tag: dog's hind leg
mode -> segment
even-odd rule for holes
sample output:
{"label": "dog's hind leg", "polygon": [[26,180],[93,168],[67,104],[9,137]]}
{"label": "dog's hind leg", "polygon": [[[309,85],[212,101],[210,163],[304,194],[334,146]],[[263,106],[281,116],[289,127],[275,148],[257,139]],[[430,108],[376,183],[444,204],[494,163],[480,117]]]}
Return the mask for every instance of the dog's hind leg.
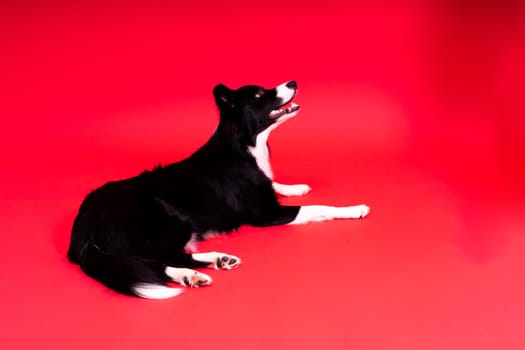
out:
{"label": "dog's hind leg", "polygon": [[311,187],[305,184],[286,185],[275,182],[273,182],[272,185],[275,192],[283,196],[301,196],[305,195],[311,191]]}
{"label": "dog's hind leg", "polygon": [[228,270],[233,269],[239,266],[241,262],[241,259],[235,256],[223,253],[217,252],[206,252],[204,253],[195,253],[191,255],[193,259],[200,262],[207,263],[207,267],[218,269],[224,269]]}
{"label": "dog's hind leg", "polygon": [[191,269],[185,268],[180,268],[168,266],[164,269],[166,274],[172,280],[184,286],[187,286],[195,288],[211,284],[212,282],[211,277],[205,274]]}
{"label": "dog's hind leg", "polygon": [[207,268],[224,269],[229,270],[238,267],[242,261],[237,257],[229,254],[218,252],[207,252],[203,253],[195,253],[191,254],[185,253],[173,255],[168,258],[162,260],[167,266],[173,266],[179,268]]}

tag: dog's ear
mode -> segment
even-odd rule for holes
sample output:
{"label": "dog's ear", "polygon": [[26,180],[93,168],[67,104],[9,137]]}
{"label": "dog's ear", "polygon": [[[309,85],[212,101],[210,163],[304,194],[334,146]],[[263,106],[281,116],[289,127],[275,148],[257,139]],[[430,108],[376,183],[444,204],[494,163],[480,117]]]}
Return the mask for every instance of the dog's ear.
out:
{"label": "dog's ear", "polygon": [[234,91],[230,89],[223,84],[219,84],[214,87],[213,92],[217,106],[221,109],[226,108],[233,108],[235,105],[233,98],[233,93]]}

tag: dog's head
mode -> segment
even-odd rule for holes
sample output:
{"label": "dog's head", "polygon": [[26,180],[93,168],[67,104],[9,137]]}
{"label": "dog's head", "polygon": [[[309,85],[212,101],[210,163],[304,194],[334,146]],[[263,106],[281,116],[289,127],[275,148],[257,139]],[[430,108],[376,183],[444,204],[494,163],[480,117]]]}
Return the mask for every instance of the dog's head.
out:
{"label": "dog's head", "polygon": [[216,103],[219,109],[220,115],[219,130],[227,133],[229,137],[233,137],[237,141],[247,145],[255,145],[256,136],[271,127],[274,127],[295,116],[298,112],[300,107],[296,103],[292,101],[296,94],[297,90],[297,83],[294,81],[289,81],[271,89],[266,89],[259,86],[250,85],[241,87],[237,90],[233,90],[222,84],[217,85],[213,91]]}

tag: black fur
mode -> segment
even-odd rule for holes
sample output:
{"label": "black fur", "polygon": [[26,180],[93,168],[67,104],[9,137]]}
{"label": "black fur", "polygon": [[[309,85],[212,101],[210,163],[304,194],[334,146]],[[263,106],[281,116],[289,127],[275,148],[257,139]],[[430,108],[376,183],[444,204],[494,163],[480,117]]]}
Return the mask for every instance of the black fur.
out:
{"label": "black fur", "polygon": [[[200,240],[209,231],[226,233],[237,229],[244,224],[263,226],[289,223],[296,217],[299,210],[298,206],[281,206],[272,187],[272,181],[260,170],[247,147],[255,145],[257,135],[276,122],[277,118],[270,118],[269,113],[287,102],[278,97],[275,89],[266,89],[256,86],[246,86],[234,91],[219,83],[213,92],[220,114],[220,120],[217,129],[208,142],[187,159],[164,167],[159,167],[128,179],[108,183],[90,193],[85,199],[74,222],[68,256],[71,262],[78,263],[84,272],[113,290],[130,295],[134,294],[132,287],[138,283],[165,284],[169,279],[164,270],[167,265],[177,267],[203,267],[210,264],[196,261],[183,248],[195,233]],[[295,91],[296,82],[289,82],[287,86]]]}

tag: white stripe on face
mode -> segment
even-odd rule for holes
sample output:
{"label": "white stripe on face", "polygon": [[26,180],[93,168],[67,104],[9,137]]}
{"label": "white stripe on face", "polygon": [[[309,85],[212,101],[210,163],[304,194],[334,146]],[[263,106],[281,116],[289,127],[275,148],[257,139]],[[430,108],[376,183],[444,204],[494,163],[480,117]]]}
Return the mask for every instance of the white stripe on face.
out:
{"label": "white stripe on face", "polygon": [[281,99],[282,100],[282,104],[286,104],[294,97],[296,90],[291,88],[287,87],[288,82],[282,83],[284,84],[279,85],[275,88],[277,93],[277,97]]}

